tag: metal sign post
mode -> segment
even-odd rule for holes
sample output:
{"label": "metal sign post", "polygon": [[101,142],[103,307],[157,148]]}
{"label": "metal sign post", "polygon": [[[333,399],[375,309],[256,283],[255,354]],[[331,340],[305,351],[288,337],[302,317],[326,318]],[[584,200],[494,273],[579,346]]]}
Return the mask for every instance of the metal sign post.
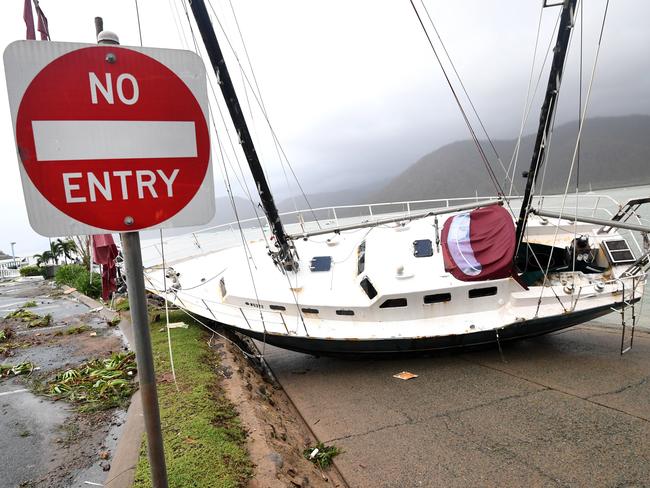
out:
{"label": "metal sign post", "polygon": [[153,486],[157,488],[167,488],[166,467],[164,453],[155,375],[149,328],[148,313],[144,281],[139,232],[127,232],[121,234],[121,238],[126,269],[126,278],[130,311],[135,343],[139,380],[145,425],[148,444],[148,456],[150,464]]}
{"label": "metal sign post", "polygon": [[44,236],[87,235],[121,232],[128,290],[153,488],[168,488],[148,317],[139,230],[201,225],[210,221],[215,211],[208,124],[207,88],[205,67],[197,55],[187,51],[119,46],[115,34],[104,31],[97,37],[106,41],[99,45],[29,41],[14,42],[5,49],[4,63],[19,166],[30,224],[35,231]]}

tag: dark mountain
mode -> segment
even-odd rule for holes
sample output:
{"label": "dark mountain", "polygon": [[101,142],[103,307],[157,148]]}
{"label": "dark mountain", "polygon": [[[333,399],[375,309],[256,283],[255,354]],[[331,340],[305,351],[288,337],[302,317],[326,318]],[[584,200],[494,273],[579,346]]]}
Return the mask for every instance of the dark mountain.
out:
{"label": "dark mountain", "polygon": [[[632,116],[593,118],[586,121],[583,130],[579,162],[579,185],[581,190],[608,188],[646,184],[650,183],[650,116]],[[373,201],[388,201],[430,199],[480,195],[492,195],[496,193],[485,168],[472,141],[467,140],[448,144],[424,156],[370,197]],[[577,135],[577,122],[559,125],[554,130],[544,176],[540,173],[538,187],[544,177],[543,194],[563,193],[567,179]],[[525,181],[520,174],[529,167],[535,135],[527,135],[522,140],[515,180],[517,192],[522,193]],[[506,168],[515,147],[516,140],[500,140],[494,142]],[[498,164],[486,142],[483,146],[501,185],[508,193],[503,170]],[[569,188],[575,189],[575,170]]]}

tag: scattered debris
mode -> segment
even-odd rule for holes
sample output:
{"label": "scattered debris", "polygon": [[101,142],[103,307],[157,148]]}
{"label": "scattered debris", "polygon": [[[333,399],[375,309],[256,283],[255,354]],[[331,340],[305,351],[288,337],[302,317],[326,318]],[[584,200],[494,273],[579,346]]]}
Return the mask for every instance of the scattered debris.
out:
{"label": "scattered debris", "polygon": [[70,288],[63,291],[64,296],[72,293],[78,290],[75,288]]}
{"label": "scattered debris", "polygon": [[24,374],[30,374],[36,369],[32,362],[27,361],[15,365],[5,364],[0,364],[0,377],[18,376]]}
{"label": "scattered debris", "polygon": [[102,311],[104,307],[102,306],[100,306],[89,310],[88,313],[92,313]]}
{"label": "scattered debris", "polygon": [[13,328],[7,327],[6,328],[0,329],[0,343],[6,342],[10,340],[14,334]]}
{"label": "scattered debris", "polygon": [[172,322],[174,323],[170,323],[166,326],[170,329],[181,328],[187,329],[189,326],[189,325],[183,322]]}
{"label": "scattered debris", "polygon": [[75,327],[72,327],[63,331],[58,331],[54,334],[55,336],[70,335],[74,335],[83,333],[88,331],[92,329],[91,327],[85,324],[80,325]]}
{"label": "scattered debris", "polygon": [[121,317],[118,315],[117,315],[111,319],[106,321],[107,325],[113,327],[117,326],[121,321]]}
{"label": "scattered debris", "polygon": [[404,371],[403,372],[393,375],[394,378],[405,380],[408,380],[419,377],[417,375],[410,372]]}
{"label": "scattered debris", "polygon": [[19,320],[27,324],[27,327],[31,328],[38,327],[46,327],[52,324],[52,314],[46,314],[45,316],[41,316],[33,312],[21,308],[9,314],[4,319],[14,319]]}
{"label": "scattered debris", "polygon": [[117,353],[106,359],[97,359],[84,364],[77,368],[69,369],[56,375],[53,380],[47,383],[44,393],[56,399],[65,399],[78,405],[79,412],[87,412],[108,409],[117,406],[124,406],[136,388],[134,381],[136,370],[135,356],[133,352]]}
{"label": "scattered debris", "polygon": [[303,456],[307,459],[311,461],[321,469],[325,469],[331,465],[334,457],[344,452],[335,446],[325,446],[321,441],[314,447],[309,447],[303,451]]}

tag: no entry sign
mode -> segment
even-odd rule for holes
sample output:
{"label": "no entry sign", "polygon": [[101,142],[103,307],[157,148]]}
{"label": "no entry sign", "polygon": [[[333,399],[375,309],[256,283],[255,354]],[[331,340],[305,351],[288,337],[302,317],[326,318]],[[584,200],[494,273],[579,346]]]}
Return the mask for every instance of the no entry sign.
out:
{"label": "no entry sign", "polygon": [[172,227],[204,224],[212,218],[215,206],[211,166],[205,67],[194,53],[186,51],[28,41],[20,41],[10,45],[3,55],[24,191],[31,225],[39,233],[50,236],[118,231],[132,231],[155,227]]}

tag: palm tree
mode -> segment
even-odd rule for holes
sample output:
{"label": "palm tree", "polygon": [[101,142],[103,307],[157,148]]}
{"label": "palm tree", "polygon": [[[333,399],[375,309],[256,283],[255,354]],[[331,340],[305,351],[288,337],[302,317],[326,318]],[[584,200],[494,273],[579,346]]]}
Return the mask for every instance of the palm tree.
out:
{"label": "palm tree", "polygon": [[53,260],[53,256],[51,252],[49,251],[45,251],[41,254],[35,254],[34,257],[36,258],[36,262],[37,266],[41,266],[42,264],[46,264]]}
{"label": "palm tree", "polygon": [[77,247],[73,240],[69,239],[63,240],[59,238],[56,243],[60,250],[65,260],[65,263],[68,264],[68,260],[73,260],[74,256],[77,252]]}
{"label": "palm tree", "polygon": [[63,251],[59,242],[55,241],[54,242],[50,241],[50,252],[55,265],[58,265],[58,261],[61,256],[63,255]]}

